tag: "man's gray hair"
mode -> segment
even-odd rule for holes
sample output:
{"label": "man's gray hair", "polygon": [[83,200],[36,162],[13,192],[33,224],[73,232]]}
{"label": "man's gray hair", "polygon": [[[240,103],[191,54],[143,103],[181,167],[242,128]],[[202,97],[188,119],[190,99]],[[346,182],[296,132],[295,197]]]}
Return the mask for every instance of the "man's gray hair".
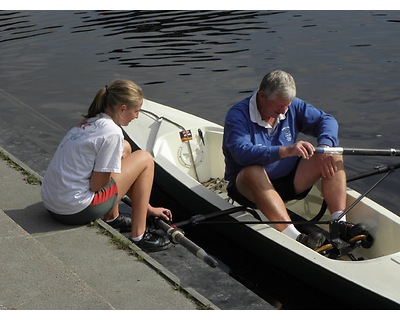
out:
{"label": "man's gray hair", "polygon": [[291,101],[295,98],[296,94],[296,87],[294,79],[290,74],[284,71],[280,70],[275,70],[265,75],[260,85],[259,89],[265,93],[267,99],[273,97],[279,96],[286,99]]}

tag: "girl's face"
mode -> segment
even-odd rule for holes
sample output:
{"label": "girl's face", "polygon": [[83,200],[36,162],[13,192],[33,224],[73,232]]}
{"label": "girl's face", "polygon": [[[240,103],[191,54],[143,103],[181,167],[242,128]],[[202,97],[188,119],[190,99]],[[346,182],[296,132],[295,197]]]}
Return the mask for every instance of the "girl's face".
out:
{"label": "girl's face", "polygon": [[122,126],[127,126],[133,120],[138,118],[140,110],[141,110],[143,104],[143,100],[142,98],[138,106],[132,107],[130,108],[125,105],[121,105],[119,109],[117,119],[117,123]]}

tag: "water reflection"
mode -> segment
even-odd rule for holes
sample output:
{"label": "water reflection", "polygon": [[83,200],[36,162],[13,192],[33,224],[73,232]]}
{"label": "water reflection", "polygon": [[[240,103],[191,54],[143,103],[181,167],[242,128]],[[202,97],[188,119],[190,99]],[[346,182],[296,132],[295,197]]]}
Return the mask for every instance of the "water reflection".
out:
{"label": "water reflection", "polygon": [[245,41],[249,33],[257,29],[262,30],[268,30],[266,19],[259,20],[263,16],[278,14],[280,12],[232,11],[159,11],[111,12],[107,11],[89,15],[82,16],[83,24],[79,26],[73,27],[73,32],[89,32],[101,28],[106,29],[105,37],[123,36],[121,46],[109,52],[98,52],[109,57],[101,61],[116,60],[121,64],[130,67],[154,67],[181,66],[191,62],[217,61],[222,59],[220,55],[230,55],[250,50],[246,48],[237,49],[238,42]]}
{"label": "water reflection", "polygon": [[44,26],[40,26],[31,22],[29,14],[22,12],[0,12],[0,43],[4,42],[20,40],[27,38],[31,38],[35,37],[42,36],[52,33],[57,29],[62,28],[62,25],[56,24],[52,25],[47,25],[47,21]]}

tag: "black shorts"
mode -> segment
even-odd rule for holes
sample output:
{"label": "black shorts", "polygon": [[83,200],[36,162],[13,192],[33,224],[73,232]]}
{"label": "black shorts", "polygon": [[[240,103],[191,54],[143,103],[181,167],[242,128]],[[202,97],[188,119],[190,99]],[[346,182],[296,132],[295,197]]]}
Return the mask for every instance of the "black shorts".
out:
{"label": "black shorts", "polygon": [[[271,181],[275,189],[281,197],[284,202],[292,200],[300,200],[306,197],[310,191],[311,188],[299,194],[296,194],[294,186],[294,180],[297,169],[301,159],[300,157],[295,166],[289,174],[285,176]],[[228,192],[228,196],[240,204],[252,208],[256,208],[256,205],[241,194],[237,189],[236,184],[236,180],[233,180],[231,184],[227,190]]]}

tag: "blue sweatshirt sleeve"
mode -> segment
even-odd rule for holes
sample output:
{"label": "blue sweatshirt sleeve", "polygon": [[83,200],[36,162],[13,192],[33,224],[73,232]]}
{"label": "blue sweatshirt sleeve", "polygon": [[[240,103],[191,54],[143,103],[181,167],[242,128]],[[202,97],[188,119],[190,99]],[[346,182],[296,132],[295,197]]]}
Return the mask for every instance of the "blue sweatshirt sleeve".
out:
{"label": "blue sweatshirt sleeve", "polygon": [[290,107],[295,109],[298,128],[299,132],[315,137],[317,140],[318,145],[327,145],[331,147],[335,147],[339,145],[338,132],[338,124],[336,120],[332,115],[314,107],[313,105],[307,103],[299,98],[295,98],[292,103]]}
{"label": "blue sweatshirt sleeve", "polygon": [[257,143],[257,133],[254,132],[254,127],[249,117],[248,104],[243,105],[237,105],[229,110],[225,119],[224,132],[224,138],[223,149],[225,156],[229,159],[226,161],[232,161],[243,167],[254,164],[267,165],[279,160],[279,146],[269,146],[261,143]]}

